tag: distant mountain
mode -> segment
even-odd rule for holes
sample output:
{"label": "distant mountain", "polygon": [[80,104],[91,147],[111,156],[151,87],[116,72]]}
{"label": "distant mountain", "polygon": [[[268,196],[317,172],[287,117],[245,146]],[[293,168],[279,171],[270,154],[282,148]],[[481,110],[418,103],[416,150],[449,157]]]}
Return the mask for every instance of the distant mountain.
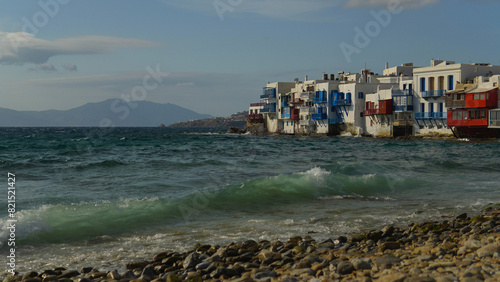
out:
{"label": "distant mountain", "polygon": [[239,112],[232,115],[228,117],[213,117],[188,121],[180,122],[169,125],[169,127],[182,128],[216,128],[227,129],[231,127],[236,127],[241,128],[245,127],[246,123],[247,123],[246,119],[247,111],[242,111],[244,112]]}
{"label": "distant mountain", "polygon": [[139,101],[127,103],[119,99],[112,99],[101,102],[95,103],[89,103],[79,107],[64,111],[55,110],[41,111],[18,111],[2,108],[0,108],[0,126],[8,127],[13,126],[18,126],[37,127],[46,126],[50,127],[55,126],[67,127],[74,126],[99,126],[102,122],[107,123],[111,122],[112,126],[149,127],[159,126],[161,124],[168,125],[174,123],[185,121],[210,117],[210,115],[200,114],[188,109],[169,103],[165,104],[161,104],[145,101]]}

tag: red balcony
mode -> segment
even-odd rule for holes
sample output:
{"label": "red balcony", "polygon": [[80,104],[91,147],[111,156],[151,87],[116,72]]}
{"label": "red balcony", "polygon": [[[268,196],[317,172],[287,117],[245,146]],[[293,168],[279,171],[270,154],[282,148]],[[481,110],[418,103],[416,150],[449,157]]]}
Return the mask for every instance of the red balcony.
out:
{"label": "red balcony", "polygon": [[471,109],[469,110],[456,110],[448,111],[447,116],[448,117],[447,122],[448,126],[484,126],[484,127],[488,126],[488,117],[489,109]]}
{"label": "red balcony", "polygon": [[368,116],[380,114],[378,113],[378,109],[368,109],[363,111],[363,116]]}
{"label": "red balcony", "polygon": [[251,102],[250,107],[264,107],[266,103],[262,103],[262,102],[260,103],[252,103]]}

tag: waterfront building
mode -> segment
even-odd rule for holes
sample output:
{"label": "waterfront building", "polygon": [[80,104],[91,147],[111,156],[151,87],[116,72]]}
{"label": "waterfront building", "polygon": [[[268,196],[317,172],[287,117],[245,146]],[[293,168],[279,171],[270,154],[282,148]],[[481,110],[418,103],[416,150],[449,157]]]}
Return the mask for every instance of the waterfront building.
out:
{"label": "waterfront building", "polygon": [[460,64],[452,61],[432,60],[429,67],[414,68],[413,73],[413,77],[415,88],[414,96],[415,100],[414,102],[416,107],[414,109],[417,135],[438,134],[452,134],[451,130],[447,124],[447,111],[445,107],[445,96],[447,92],[455,90],[455,84],[470,81],[479,76],[496,74],[500,74],[500,66],[494,66],[488,63]]}
{"label": "waterfront building", "polygon": [[456,85],[456,90],[446,93],[446,101],[448,125],[457,138],[500,138],[500,115],[498,85],[500,82],[500,75],[496,75],[487,77],[481,76],[476,78],[470,83],[461,83]]}
{"label": "waterfront building", "polygon": [[[468,82],[478,76],[492,77],[493,74],[500,74],[500,66],[479,63],[471,64],[458,64],[452,61],[432,60],[429,67],[415,67],[412,62],[390,68],[387,63],[382,75],[375,74],[366,68],[359,73],[349,73],[339,72],[338,76],[323,74],[322,79],[310,80],[307,76],[303,82],[296,78],[293,82],[283,82],[267,83],[260,102],[250,104],[248,122],[264,122],[268,132],[288,134],[323,134],[336,135],[346,132],[356,135],[395,137],[451,135],[452,131],[448,122],[450,116],[447,112],[447,106],[445,99],[447,92],[455,93],[457,85]],[[491,114],[496,116],[497,112],[492,110]]]}

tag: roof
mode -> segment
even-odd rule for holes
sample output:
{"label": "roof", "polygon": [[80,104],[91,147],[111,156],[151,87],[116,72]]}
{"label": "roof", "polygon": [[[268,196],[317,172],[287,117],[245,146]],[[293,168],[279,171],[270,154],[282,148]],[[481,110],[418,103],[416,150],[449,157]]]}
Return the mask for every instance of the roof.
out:
{"label": "roof", "polygon": [[488,92],[495,89],[499,89],[496,87],[491,87],[487,88],[474,88],[467,91],[465,92],[468,93],[483,93]]}

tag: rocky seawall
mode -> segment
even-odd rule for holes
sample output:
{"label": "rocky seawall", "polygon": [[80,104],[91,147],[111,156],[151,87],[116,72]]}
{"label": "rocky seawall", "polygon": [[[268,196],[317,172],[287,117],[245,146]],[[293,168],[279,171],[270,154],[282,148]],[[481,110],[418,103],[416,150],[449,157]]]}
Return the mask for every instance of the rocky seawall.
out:
{"label": "rocky seawall", "polygon": [[194,120],[176,123],[168,125],[168,127],[177,128],[219,128],[227,130],[231,127],[241,128],[245,126],[247,122],[246,117],[247,112],[240,112],[232,115],[228,117],[213,117],[204,119]]}
{"label": "rocky seawall", "polygon": [[222,280],[239,281],[500,281],[500,204],[490,207],[473,217],[463,214],[442,221],[413,224],[408,227],[385,226],[379,230],[353,236],[333,238],[322,242],[317,242],[310,236],[289,238],[286,242],[276,241],[249,241],[231,244],[226,246],[198,245],[188,252],[165,251],[146,261],[130,262],[126,264],[127,272],[120,273],[116,271],[102,272],[96,267],[88,267],[78,270],[60,268],[14,275],[4,275],[3,282],[16,281],[38,282],[43,281],[85,282],[90,281],[218,281]]}

